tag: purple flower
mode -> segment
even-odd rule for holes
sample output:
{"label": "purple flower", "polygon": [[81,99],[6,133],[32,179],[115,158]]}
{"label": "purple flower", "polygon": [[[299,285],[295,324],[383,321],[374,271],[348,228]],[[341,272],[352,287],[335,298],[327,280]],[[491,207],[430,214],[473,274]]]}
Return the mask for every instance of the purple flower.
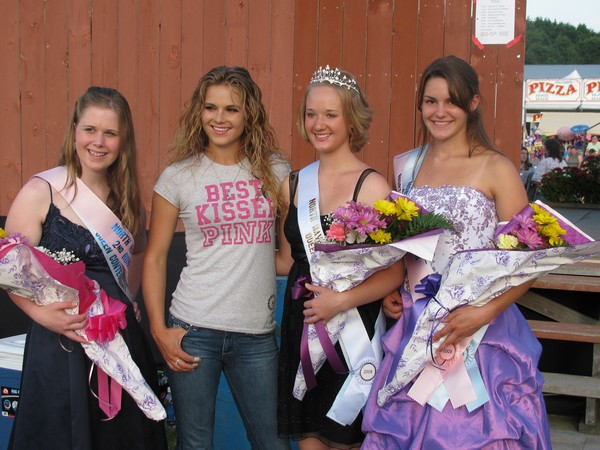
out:
{"label": "purple flower", "polygon": [[531,249],[534,249],[544,244],[544,242],[537,232],[537,229],[526,228],[522,228],[516,232],[516,236],[521,244],[526,246]]}

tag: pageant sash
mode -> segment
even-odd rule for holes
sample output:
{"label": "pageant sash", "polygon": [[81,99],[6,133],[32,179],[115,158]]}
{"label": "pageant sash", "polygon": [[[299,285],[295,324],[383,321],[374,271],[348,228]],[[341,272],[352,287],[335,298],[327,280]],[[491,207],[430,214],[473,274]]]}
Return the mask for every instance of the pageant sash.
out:
{"label": "pageant sash", "polygon": [[70,206],[95,238],[105,257],[113,275],[118,285],[132,303],[134,300],[128,286],[127,275],[132,256],[134,240],[130,233],[112,211],[78,178],[76,179],[77,195],[75,195],[75,184],[66,188],[67,178],[67,171],[65,166],[60,166],[34,175],[45,180],[69,202]]}
{"label": "pageant sash", "polygon": [[[377,369],[382,358],[382,350],[380,344],[380,338],[384,328],[384,318],[378,319],[376,327],[376,334],[371,342],[363,322],[356,308],[352,308],[346,312],[346,320],[339,339],[350,374],[327,415],[333,420],[343,424],[348,425],[352,423],[364,405]],[[318,174],[319,160],[302,169],[299,173],[298,188],[298,224],[307,256],[309,260],[314,251],[314,243],[326,241],[320,219]],[[305,352],[304,361],[301,357],[305,381],[311,380],[316,383],[311,373],[307,374],[306,369],[312,370],[312,363],[305,360],[311,356]]]}
{"label": "pageant sash", "polygon": [[427,144],[422,151],[420,146],[409,151],[395,156],[393,161],[396,186],[396,190],[404,195],[408,195],[412,188],[428,148]]}
{"label": "pageant sash", "polygon": [[349,374],[327,414],[329,418],[344,425],[351,425],[356,419],[367,399],[375,376],[383,356],[383,350],[381,344],[381,338],[385,331],[385,318],[381,308],[375,324],[375,330],[372,340],[370,340],[357,309],[353,307],[348,313],[345,326],[340,333],[340,343],[346,360],[350,369]]}
{"label": "pageant sash", "polygon": [[320,219],[319,198],[318,171],[320,162],[317,161],[300,170],[298,176],[298,222],[301,235],[307,257],[309,260],[314,251],[314,246],[317,241],[325,242],[325,235],[322,228]]}

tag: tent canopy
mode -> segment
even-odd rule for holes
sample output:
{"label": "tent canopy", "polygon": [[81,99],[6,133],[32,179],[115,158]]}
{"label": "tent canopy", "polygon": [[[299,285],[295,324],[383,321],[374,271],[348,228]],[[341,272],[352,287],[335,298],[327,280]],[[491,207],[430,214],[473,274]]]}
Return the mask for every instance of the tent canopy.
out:
{"label": "tent canopy", "polygon": [[586,125],[589,127],[593,127],[586,132],[593,134],[600,135],[600,112],[596,113],[588,112],[543,112],[539,125],[539,131],[544,135],[549,136],[556,135],[559,128],[564,127],[571,127],[577,125]]}

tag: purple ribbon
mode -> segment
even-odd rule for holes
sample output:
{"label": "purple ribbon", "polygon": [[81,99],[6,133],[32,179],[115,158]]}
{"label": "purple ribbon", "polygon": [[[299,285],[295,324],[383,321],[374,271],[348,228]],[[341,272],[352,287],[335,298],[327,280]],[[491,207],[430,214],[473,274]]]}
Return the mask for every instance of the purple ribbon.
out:
{"label": "purple ribbon", "polygon": [[425,296],[413,302],[410,314],[404,323],[405,327],[403,337],[399,349],[395,353],[392,368],[388,375],[386,384],[391,382],[395,373],[395,369],[398,365],[402,354],[412,335],[418,319],[430,300],[434,299],[441,285],[441,275],[437,273],[433,273],[423,278],[415,287],[414,291]]}
{"label": "purple ribbon", "polygon": [[[348,372],[336,351],[334,346],[330,339],[322,319],[314,324],[318,337],[326,357],[334,371],[339,374],[344,374]],[[316,386],[316,377],[313,368],[308,345],[308,324],[304,323],[301,339],[300,358],[307,389],[310,390]],[[311,283],[311,278],[304,276],[300,276],[290,290],[294,300],[308,300],[314,298],[314,293],[305,288],[305,283]]]}

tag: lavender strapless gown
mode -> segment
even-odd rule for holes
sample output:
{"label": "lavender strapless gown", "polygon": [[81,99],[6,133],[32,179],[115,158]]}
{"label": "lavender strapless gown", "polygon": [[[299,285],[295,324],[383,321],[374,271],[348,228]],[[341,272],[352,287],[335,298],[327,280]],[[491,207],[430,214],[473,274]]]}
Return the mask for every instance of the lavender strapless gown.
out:
{"label": "lavender strapless gown", "polygon": [[[382,338],[385,356],[372,388],[364,413],[363,431],[368,433],[361,449],[427,449],[470,450],[491,449],[551,449],[545,405],[541,390],[543,379],[537,367],[542,348],[515,304],[511,305],[491,323],[478,349],[476,357],[490,401],[470,414],[464,406],[454,409],[449,401],[441,413],[429,405],[421,406],[406,395],[413,382],[393,396],[382,408],[377,405],[377,392],[382,388],[392,367],[395,351],[399,351],[405,328],[404,319],[408,317],[412,303],[407,292],[403,292],[405,308],[403,317]],[[463,249],[489,247],[497,222],[494,202],[477,190],[462,186],[446,186],[439,188],[421,187],[412,189],[410,196],[430,211],[442,213],[454,223],[457,232],[445,232],[439,243],[432,265],[435,272],[442,273],[453,253]]]}

